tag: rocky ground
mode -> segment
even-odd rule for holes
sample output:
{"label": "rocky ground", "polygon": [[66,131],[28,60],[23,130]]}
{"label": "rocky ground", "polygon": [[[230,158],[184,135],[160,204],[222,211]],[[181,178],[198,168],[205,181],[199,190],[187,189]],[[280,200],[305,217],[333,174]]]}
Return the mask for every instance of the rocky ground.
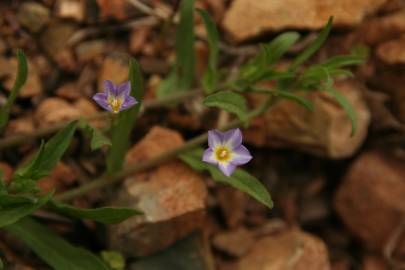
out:
{"label": "rocky ground", "polygon": [[[368,270],[405,269],[405,36],[405,0],[261,0],[198,0],[197,6],[208,10],[219,26],[221,39],[221,66],[236,67],[257,51],[258,43],[268,41],[278,33],[291,29],[299,31],[304,36],[284,60],[286,62],[314,38],[314,32],[322,28],[329,16],[334,15],[334,28],[327,42],[311,61],[315,63],[334,55],[347,53],[359,46],[367,47],[368,59],[364,65],[353,69],[355,78],[336,82],[336,88],[342,91],[355,108],[358,118],[358,132],[350,138],[351,125],[344,111],[326,95],[317,94],[310,97],[317,109],[313,113],[289,101],[279,101],[265,115],[255,119],[245,133],[246,143],[255,155],[247,169],[264,182],[273,197],[275,207],[270,210],[233,188],[216,183],[205,174],[196,173],[180,161],[174,160],[153,169],[129,177],[112,189],[94,192],[72,202],[78,206],[87,207],[106,203],[142,209],[147,215],[130,219],[119,225],[103,227],[91,222],[80,223],[39,211],[36,215],[66,238],[95,251],[111,249],[122,252],[127,259],[126,269],[141,270],[169,269],[270,270],[288,269],[335,270],[363,269]],[[162,23],[169,18],[176,18],[177,1],[89,0],[53,0],[31,1],[7,0],[0,3],[0,104],[3,104],[14,81],[17,62],[14,49],[23,48],[28,57],[30,71],[28,81],[12,111],[12,118],[0,140],[0,166],[7,176],[38,148],[40,134],[48,135],[66,120],[97,114],[99,109],[90,97],[102,89],[103,80],[109,79],[118,83],[128,79],[128,54],[138,59],[144,73],[145,99],[153,104],[157,87],[170,70],[174,54],[173,46],[175,26]],[[127,163],[132,164],[155,156],[212,127],[218,114],[201,106],[201,96],[193,96],[178,107],[162,108],[152,107],[144,112],[133,136],[133,145],[126,156]],[[85,139],[78,136],[68,153],[49,176],[38,182],[43,190],[55,189],[60,192],[90,181],[103,171],[102,152],[91,153]],[[5,234],[0,233],[0,256],[14,269],[47,269],[33,254]],[[197,54],[197,76],[201,76],[206,64],[208,51],[203,24],[197,19],[195,27],[198,39],[195,46]],[[99,128],[105,127],[105,121],[95,118],[92,123]],[[255,96],[249,96],[252,106],[258,100]]]}

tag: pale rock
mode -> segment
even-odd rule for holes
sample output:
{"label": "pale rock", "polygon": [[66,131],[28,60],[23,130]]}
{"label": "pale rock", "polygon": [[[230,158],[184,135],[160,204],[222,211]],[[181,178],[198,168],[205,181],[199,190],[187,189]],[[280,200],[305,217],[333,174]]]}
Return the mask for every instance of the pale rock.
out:
{"label": "pale rock", "polygon": [[[403,199],[405,192],[405,172],[404,161],[390,154],[376,151],[369,151],[361,155],[352,164],[344,178],[342,183],[337,192],[334,199],[334,206],[338,214],[348,228],[356,237],[360,239],[369,250],[373,250],[382,251],[390,236],[397,227],[400,222],[401,218],[405,213],[405,202]],[[399,254],[405,255],[405,237],[403,237],[396,250]]]}
{"label": "pale rock", "polygon": [[78,22],[82,22],[85,18],[86,2],[85,0],[58,0],[55,5],[56,15],[61,18],[73,19]]}
{"label": "pale rock", "polygon": [[25,2],[20,5],[17,14],[17,18],[20,24],[27,28],[32,32],[38,32],[49,22],[50,16],[50,10],[43,5],[39,3],[31,2]]}
{"label": "pale rock", "polygon": [[383,61],[389,64],[404,64],[405,62],[405,35],[402,35],[400,38],[382,43],[377,47],[377,51],[376,51],[379,58]]}
{"label": "pale rock", "polygon": [[314,270],[327,270],[331,269],[329,264],[328,253],[326,246],[323,241],[317,237],[301,231],[297,229],[293,229],[289,230],[286,230],[275,235],[264,237],[258,240],[251,251],[239,261],[235,270],[305,270],[309,269]]}
{"label": "pale rock", "polygon": [[[29,98],[40,95],[42,92],[42,83],[36,67],[29,59],[28,61],[28,67],[29,71],[26,83],[24,85],[20,91],[19,97],[25,98]],[[2,72],[0,70],[0,74],[5,74],[6,78],[4,84],[6,90],[11,91],[16,79],[18,66],[18,62],[16,58],[11,58],[7,60],[3,60],[6,66],[6,70]]]}
{"label": "pale rock", "polygon": [[129,68],[128,59],[125,55],[119,54],[112,54],[106,57],[105,57],[99,74],[98,81],[98,89],[104,89],[104,80],[111,80],[114,84],[118,84],[128,80],[128,76]]}
{"label": "pale rock", "polygon": [[248,142],[260,146],[267,146],[281,148],[285,147],[299,149],[314,154],[331,158],[344,158],[352,156],[362,144],[366,137],[370,120],[370,113],[362,93],[361,88],[357,83],[350,81],[341,81],[335,83],[335,88],[345,96],[354,109],[357,115],[357,132],[351,137],[352,126],[349,118],[345,110],[328,94],[324,92],[312,93],[306,96],[313,104],[315,108],[313,112],[298,104],[292,101],[283,99],[275,103],[264,116],[256,119],[252,122],[251,127],[245,133],[245,137]]}
{"label": "pale rock", "polygon": [[48,126],[70,120],[76,119],[82,116],[82,112],[77,108],[76,108],[71,104],[60,98],[52,97],[53,98],[48,98],[41,102],[38,107],[35,113],[34,118],[39,126],[39,127],[43,127]]}
{"label": "pale rock", "polygon": [[[115,249],[132,256],[145,256],[168,247],[176,241],[195,230],[199,229],[203,224],[207,191],[202,177],[180,161],[175,160],[166,163],[148,171],[134,175],[126,179],[123,187],[114,200],[113,205],[124,207],[131,207],[143,211],[144,215],[133,217],[117,225],[110,227],[109,240],[111,248]],[[154,157],[174,147],[181,145],[183,140],[178,132],[155,126],[140,142],[131,149],[127,155],[127,164],[133,164]]]}
{"label": "pale rock", "polygon": [[251,232],[243,228],[239,228],[232,231],[228,231],[217,234],[213,239],[213,246],[217,249],[226,253],[234,257],[240,257],[248,253],[254,244],[255,242],[254,234]]}
{"label": "pale rock", "polygon": [[386,2],[386,0],[341,0],[337,1],[333,0],[287,0],[283,1],[277,0],[265,0],[261,1],[241,0],[234,0],[225,15],[223,26],[236,42],[240,42],[257,37],[270,31],[276,32],[286,29],[320,29],[327,23],[329,16],[334,16],[334,23],[338,26],[356,26],[368,15],[374,12]]}
{"label": "pale rock", "polygon": [[103,56],[107,49],[105,41],[101,40],[91,40],[93,41],[88,41],[80,43],[76,48],[75,51],[77,57],[79,61],[83,63],[92,61],[97,60]]}
{"label": "pale rock", "polygon": [[24,134],[31,133],[35,128],[33,117],[29,115],[26,116],[17,118],[9,121],[6,127],[5,135],[8,136],[19,134]]}

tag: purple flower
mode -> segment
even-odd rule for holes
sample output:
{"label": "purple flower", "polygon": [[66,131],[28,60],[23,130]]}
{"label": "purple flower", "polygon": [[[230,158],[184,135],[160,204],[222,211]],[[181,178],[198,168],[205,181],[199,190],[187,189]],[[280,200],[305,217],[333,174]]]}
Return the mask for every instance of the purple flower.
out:
{"label": "purple flower", "polygon": [[112,82],[108,80],[104,80],[104,93],[97,93],[93,96],[93,100],[105,109],[114,113],[117,113],[121,111],[129,108],[133,106],[138,103],[135,98],[130,95],[131,88],[129,81],[123,83],[115,87]]}
{"label": "purple flower", "polygon": [[253,158],[247,148],[242,145],[242,134],[240,129],[233,129],[225,132],[221,132],[217,130],[212,130],[208,131],[208,142],[209,148],[204,152],[202,160],[205,162],[213,164],[218,166],[221,171],[227,176],[230,176],[236,168],[236,166],[242,165],[247,163]]}

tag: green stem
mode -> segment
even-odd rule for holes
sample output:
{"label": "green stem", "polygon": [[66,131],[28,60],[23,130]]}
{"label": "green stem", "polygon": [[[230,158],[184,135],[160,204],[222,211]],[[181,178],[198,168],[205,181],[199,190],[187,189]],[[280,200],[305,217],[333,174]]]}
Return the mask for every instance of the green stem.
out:
{"label": "green stem", "polygon": [[[207,138],[207,132],[196,137],[177,147],[171,149],[154,158],[133,165],[127,166],[117,173],[111,176],[105,175],[91,182],[56,196],[53,198],[57,201],[68,201],[94,190],[113,184],[128,176],[154,167],[178,156],[178,155],[188,151],[206,142]],[[269,98],[264,104],[249,113],[246,120],[248,120],[260,115],[266,111],[271,105],[271,99]],[[224,130],[241,126],[245,123],[239,120],[235,120],[222,128]]]}

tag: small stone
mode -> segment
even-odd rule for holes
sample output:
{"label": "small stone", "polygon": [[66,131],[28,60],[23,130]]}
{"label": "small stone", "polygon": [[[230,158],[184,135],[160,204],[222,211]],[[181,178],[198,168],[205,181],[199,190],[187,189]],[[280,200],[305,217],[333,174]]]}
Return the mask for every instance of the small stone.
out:
{"label": "small stone", "polygon": [[107,0],[97,0],[98,8],[99,6],[101,18],[106,19],[113,18],[120,21],[124,20],[131,16],[134,12],[134,8],[130,3],[129,1],[125,0],[113,0],[115,1]]}
{"label": "small stone", "polygon": [[393,40],[386,42],[385,42],[379,45],[377,49],[377,54],[380,59],[388,64],[404,64],[405,62],[405,35],[403,35],[398,39]]}
{"label": "small stone", "polygon": [[85,8],[86,2],[83,0],[58,0],[55,7],[56,11],[56,15],[61,18],[68,19],[73,19],[78,22],[82,22],[84,20],[85,16]]}
{"label": "small stone", "polygon": [[[81,98],[76,101],[73,105],[76,109],[78,109],[83,116],[94,116],[98,111],[98,109],[95,103],[87,98]],[[103,128],[107,128],[106,124],[109,122],[104,119],[96,119],[90,121],[90,124],[95,127],[100,129]]]}
{"label": "small stone", "polygon": [[296,229],[290,229],[282,232],[276,235],[260,238],[254,245],[252,250],[244,257],[239,261],[235,270],[280,270],[284,269],[297,270],[305,270],[309,269],[314,270],[329,270],[330,266],[326,246],[322,240],[314,236]]}
{"label": "small stone", "polygon": [[245,135],[246,140],[251,143],[260,146],[267,146],[279,148],[286,147],[303,150],[315,154],[332,158],[343,158],[352,156],[365,140],[367,133],[370,120],[370,113],[365,100],[358,84],[352,81],[341,81],[335,83],[335,88],[345,96],[356,112],[357,118],[357,132],[351,137],[352,124],[345,110],[330,96],[326,93],[322,92],[312,93],[306,97],[314,104],[314,113],[300,105],[292,101],[283,99],[274,104],[263,117],[258,118],[253,121],[250,129],[246,130]]}
{"label": "small stone", "polygon": [[100,72],[98,80],[98,87],[99,91],[103,91],[104,87],[104,80],[111,80],[115,84],[119,84],[127,80],[128,78],[129,66],[127,57],[121,54],[113,54],[106,57],[103,62]]}
{"label": "small stone", "polygon": [[132,30],[130,37],[129,49],[132,55],[133,54],[137,54],[141,52],[147,40],[147,39],[151,32],[151,28],[149,27],[139,27],[141,28],[136,28]]}
{"label": "small stone", "polygon": [[[36,66],[28,59],[28,65],[29,71],[26,83],[25,84],[19,93],[19,97],[26,98],[30,98],[42,94],[42,83],[39,75],[37,72]],[[10,58],[6,63],[5,61],[7,72],[7,78],[4,83],[5,87],[8,91],[11,91],[15,81],[17,73],[18,62],[16,58]]]}
{"label": "small stone", "polygon": [[56,193],[63,191],[68,187],[72,185],[76,179],[76,176],[73,170],[63,162],[58,162],[51,172],[49,176],[44,177],[37,182],[40,189],[45,193],[55,190]]}
{"label": "small stone", "polygon": [[101,40],[91,40],[93,41],[88,41],[80,43],[75,49],[76,55],[79,61],[83,63],[97,60],[101,58],[106,51],[106,45],[105,41]]}
{"label": "small stone", "polygon": [[234,0],[226,13],[223,23],[225,29],[232,37],[237,42],[242,42],[252,38],[257,37],[270,31],[274,32],[286,29],[320,29],[327,23],[329,16],[334,16],[334,23],[338,26],[356,26],[363,20],[365,16],[374,12],[383,5],[386,0],[358,0],[354,2],[351,0],[342,0],[337,2],[332,0],[290,0],[286,1],[270,0],[257,1],[243,0]]}
{"label": "small stone", "polygon": [[[363,154],[353,163],[345,177],[334,198],[334,205],[337,212],[345,224],[352,233],[364,243],[369,250],[373,250],[382,251],[390,236],[395,230],[400,222],[402,216],[405,212],[405,202],[402,195],[405,194],[405,170],[404,161],[390,154],[376,151],[371,151]],[[400,254],[405,255],[405,236],[395,250]]]}
{"label": "small stone", "polygon": [[75,100],[79,99],[82,95],[77,84],[78,83],[70,82],[68,83],[66,83],[59,87],[56,91],[56,95],[61,98],[71,100]]}
{"label": "small stone", "polygon": [[40,31],[49,21],[50,17],[50,12],[48,8],[39,3],[31,2],[26,2],[21,4],[17,14],[17,18],[20,24],[29,29],[30,31],[35,33]]}
{"label": "small stone", "polygon": [[35,127],[33,118],[30,114],[26,116],[17,118],[9,121],[6,127],[5,135],[8,136],[19,134],[26,134],[31,132],[34,131]]}
{"label": "small stone", "polygon": [[40,127],[43,127],[59,123],[70,120],[76,119],[82,116],[82,112],[69,103],[62,99],[55,97],[51,97],[53,98],[48,98],[41,102],[38,107],[35,113],[34,118]]}
{"label": "small stone", "polygon": [[[137,174],[126,179],[123,187],[112,204],[122,207],[131,207],[143,211],[144,215],[131,218],[117,225],[111,227],[109,233],[109,241],[112,248],[131,256],[145,256],[166,248],[191,232],[200,228],[203,223],[204,217],[205,201],[208,194],[202,177],[180,161],[175,160],[164,164],[152,170]],[[149,159],[183,143],[180,133],[160,127],[154,127],[143,139],[128,152],[127,159],[127,164],[135,164],[143,160]]]}
{"label": "small stone", "polygon": [[2,162],[0,160],[0,172],[1,176],[6,182],[7,184],[11,179],[11,177],[14,170],[13,169],[8,163]]}
{"label": "small stone", "polygon": [[363,260],[362,270],[387,270],[391,269],[387,263],[381,258],[377,256],[373,255],[367,255]]}
{"label": "small stone", "polygon": [[230,186],[222,185],[216,187],[216,196],[227,226],[230,228],[235,228],[241,225],[246,216],[245,210],[248,199],[248,196],[244,193]]}
{"label": "small stone", "polygon": [[68,45],[68,40],[74,33],[77,27],[73,24],[68,22],[54,22],[49,25],[41,35],[40,40],[42,45],[45,50],[61,68],[72,71],[76,68],[76,64],[73,53],[71,49]]}
{"label": "small stone", "polygon": [[217,249],[226,253],[234,257],[240,257],[248,253],[254,244],[255,242],[255,238],[251,232],[243,228],[240,228],[233,231],[228,231],[215,235],[213,242],[213,246]]}

